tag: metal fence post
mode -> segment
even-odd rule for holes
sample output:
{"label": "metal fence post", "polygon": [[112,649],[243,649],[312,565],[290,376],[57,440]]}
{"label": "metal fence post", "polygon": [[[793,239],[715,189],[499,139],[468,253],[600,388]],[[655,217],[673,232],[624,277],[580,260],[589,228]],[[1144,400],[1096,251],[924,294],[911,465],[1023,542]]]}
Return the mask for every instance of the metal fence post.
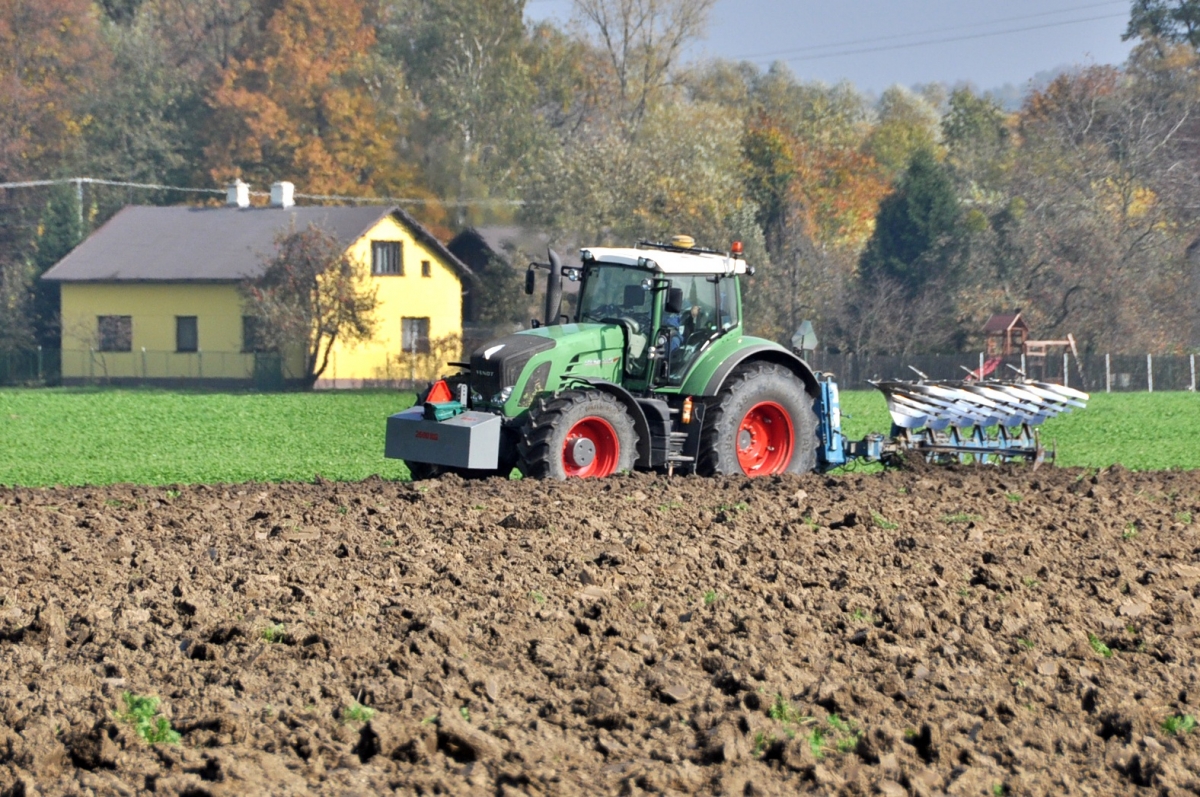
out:
{"label": "metal fence post", "polygon": [[1147,365],[1148,387],[1148,392],[1153,393],[1154,388],[1153,383],[1152,356],[1151,354],[1147,354]]}
{"label": "metal fence post", "polygon": [[1023,352],[1021,355],[1021,367],[1022,377],[1026,376],[1026,356]]}
{"label": "metal fence post", "polygon": [[43,349],[40,344],[37,348],[37,379],[40,383],[43,379]]}
{"label": "metal fence post", "polygon": [[147,364],[146,359],[146,349],[143,345],[141,348],[141,360],[143,375],[143,382],[148,378]]}
{"label": "metal fence post", "polygon": [[981,382],[984,378],[985,360],[985,356],[984,352],[980,352],[979,359],[979,365],[978,378]]}
{"label": "metal fence post", "polygon": [[1106,381],[1106,393],[1111,393],[1111,355],[1106,352],[1105,359]]}
{"label": "metal fence post", "polygon": [[1069,354],[1064,351],[1063,358],[1063,383],[1064,387],[1069,387]]}

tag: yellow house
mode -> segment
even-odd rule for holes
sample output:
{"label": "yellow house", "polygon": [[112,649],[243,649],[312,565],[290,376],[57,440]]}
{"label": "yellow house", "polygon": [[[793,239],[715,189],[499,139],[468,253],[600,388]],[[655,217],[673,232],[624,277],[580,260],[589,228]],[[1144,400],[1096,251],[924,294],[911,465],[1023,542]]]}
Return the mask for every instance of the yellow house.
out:
{"label": "yellow house", "polygon": [[247,315],[238,286],[243,280],[257,276],[274,253],[277,234],[316,225],[335,235],[377,290],[376,333],[372,340],[359,345],[335,344],[328,367],[316,387],[389,386],[428,377],[458,355],[462,329],[462,294],[473,274],[426,229],[401,208],[298,206],[276,202],[270,207],[230,206],[215,208],[127,206],[42,277],[61,284],[62,372],[64,385],[94,382],[245,386],[271,376],[301,379],[302,358],[255,351],[254,319]]}

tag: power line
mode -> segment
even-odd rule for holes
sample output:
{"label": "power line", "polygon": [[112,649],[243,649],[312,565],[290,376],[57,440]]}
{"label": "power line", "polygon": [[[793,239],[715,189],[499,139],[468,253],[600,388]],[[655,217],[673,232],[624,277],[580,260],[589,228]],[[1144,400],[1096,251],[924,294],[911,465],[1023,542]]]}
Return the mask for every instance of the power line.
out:
{"label": "power line", "polygon": [[1128,0],[1109,0],[1105,2],[1069,7],[1051,11],[982,21],[973,23],[893,35],[828,43],[747,55],[737,57],[733,60],[745,60],[806,53],[810,51],[865,44],[872,44],[900,39],[971,29],[986,25],[1016,22],[1053,16],[1078,11],[1107,7],[1117,5],[1127,5]]}
{"label": "power line", "polygon": [[[81,177],[82,178],[66,178],[50,180],[42,180],[0,183],[0,188],[9,189],[40,187],[46,187],[55,185],[70,184],[76,185],[85,184],[103,185],[121,187],[130,187],[157,190],[168,190],[198,193],[225,194],[224,190],[216,189],[193,188],[107,180]],[[269,196],[269,194],[254,191],[251,195],[260,196]]]}
{"label": "power line", "polygon": [[490,199],[446,200],[439,200],[435,198],[358,197],[331,195],[320,195],[296,193],[294,197],[318,201],[341,201],[368,204],[423,204],[436,203],[451,207],[484,206],[521,206],[527,203],[523,200]]}
{"label": "power line", "polygon": [[[43,187],[58,185],[75,185],[78,190],[85,184],[132,188],[218,195],[226,195],[226,189],[185,187],[156,184],[131,182],[82,177],[0,183],[0,189],[13,189]],[[488,199],[474,199],[445,201],[434,198],[374,197],[361,197],[341,195],[323,195],[295,193],[294,198],[318,201],[335,201],[370,204],[420,205],[436,203],[451,207],[482,206],[498,205],[520,206],[526,203],[522,200]],[[270,197],[269,192],[250,191],[248,195],[256,197]]]}
{"label": "power line", "polygon": [[782,59],[789,63],[818,60],[854,55],[891,51],[938,44],[959,42],[1045,29],[1096,21],[1120,18],[1124,18],[1126,14],[1111,14],[1066,21],[962,36],[941,38],[887,46],[855,49],[836,52],[795,57]]}

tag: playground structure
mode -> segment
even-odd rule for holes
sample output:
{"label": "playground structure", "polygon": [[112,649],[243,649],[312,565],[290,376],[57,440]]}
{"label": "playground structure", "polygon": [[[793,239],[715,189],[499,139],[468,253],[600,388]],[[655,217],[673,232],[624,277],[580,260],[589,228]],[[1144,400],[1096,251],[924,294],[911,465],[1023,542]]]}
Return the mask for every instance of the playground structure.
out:
{"label": "playground structure", "polygon": [[1081,384],[1084,379],[1078,348],[1072,333],[1059,340],[1034,340],[1030,338],[1031,332],[1020,311],[993,315],[983,327],[985,341],[984,356],[978,369],[968,371],[967,381],[981,381],[993,376],[1006,359],[1019,355],[1021,360],[1020,368],[1008,365],[1023,378],[1035,378],[1047,382],[1056,381],[1046,373],[1049,356],[1060,351],[1064,357],[1064,364],[1061,380],[1064,385],[1069,381],[1066,354],[1073,356]]}

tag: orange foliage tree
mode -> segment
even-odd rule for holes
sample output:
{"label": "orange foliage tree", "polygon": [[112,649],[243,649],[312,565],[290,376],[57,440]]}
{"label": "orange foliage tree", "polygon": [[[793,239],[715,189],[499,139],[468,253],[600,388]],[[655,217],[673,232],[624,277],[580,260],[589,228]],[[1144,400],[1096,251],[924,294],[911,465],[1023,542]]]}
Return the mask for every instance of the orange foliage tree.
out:
{"label": "orange foliage tree", "polygon": [[837,306],[840,289],[850,280],[856,255],[871,234],[879,203],[891,188],[882,170],[871,156],[853,144],[797,136],[783,124],[764,114],[750,123],[742,142],[747,193],[759,207],[759,218],[771,256],[770,266],[749,282],[748,301],[754,307],[759,332],[785,340],[804,318],[819,320]]}
{"label": "orange foliage tree", "polygon": [[800,139],[770,118],[762,116],[749,126],[743,142],[748,191],[760,207],[761,221],[774,254],[785,246],[785,229],[800,224],[800,231],[822,247],[858,249],[869,239],[879,203],[891,188],[875,159],[858,148]]}
{"label": "orange foliage tree", "polygon": [[80,102],[103,75],[108,61],[100,44],[98,19],[92,3],[87,0],[0,0],[0,177],[9,178],[31,176],[40,169],[57,164],[79,140],[90,120],[79,110]]}
{"label": "orange foliage tree", "polygon": [[248,38],[221,74],[220,82],[209,100],[214,112],[207,151],[212,177],[222,181],[238,176],[261,185],[285,178],[296,182],[308,193],[367,195],[412,193],[413,173],[396,154],[403,129],[368,59],[376,40],[361,0],[282,0],[257,34]]}

